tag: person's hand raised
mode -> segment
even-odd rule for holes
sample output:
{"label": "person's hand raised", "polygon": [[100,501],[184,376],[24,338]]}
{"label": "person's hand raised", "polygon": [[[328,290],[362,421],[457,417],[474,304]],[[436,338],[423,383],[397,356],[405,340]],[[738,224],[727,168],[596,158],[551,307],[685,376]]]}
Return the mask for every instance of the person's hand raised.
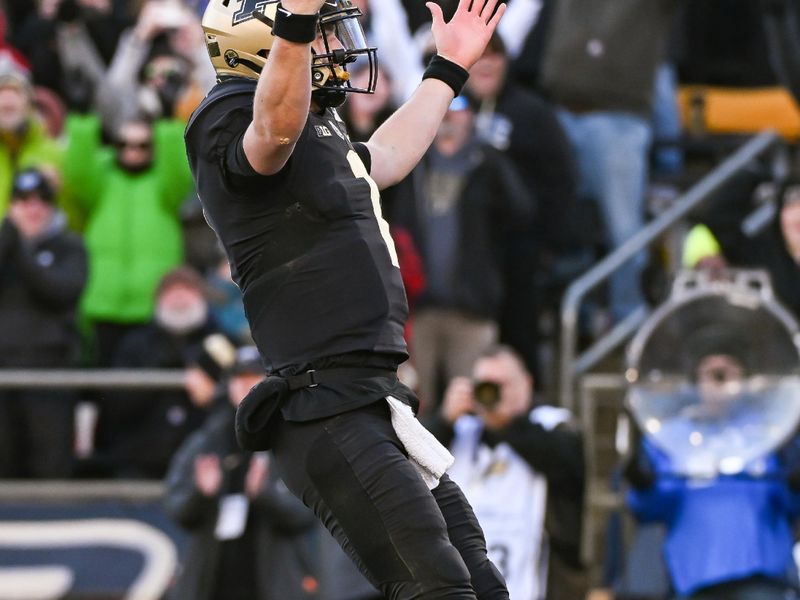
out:
{"label": "person's hand raised", "polygon": [[506,9],[505,3],[498,6],[499,0],[460,0],[456,11],[451,20],[446,23],[440,6],[432,1],[426,4],[433,18],[432,31],[437,54],[457,64],[468,71],[481,56]]}
{"label": "person's hand raised", "polygon": [[206,496],[213,497],[219,492],[222,481],[222,473],[219,456],[212,454],[197,456],[194,463],[194,478],[195,484],[200,492]]}

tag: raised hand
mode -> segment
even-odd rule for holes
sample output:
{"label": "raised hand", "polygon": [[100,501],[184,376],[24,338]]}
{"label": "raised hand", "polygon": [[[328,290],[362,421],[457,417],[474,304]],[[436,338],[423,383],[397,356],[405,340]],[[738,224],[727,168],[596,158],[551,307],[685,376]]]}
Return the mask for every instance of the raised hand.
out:
{"label": "raised hand", "polygon": [[458,7],[452,19],[445,24],[441,8],[432,1],[426,4],[433,18],[432,28],[437,54],[455,63],[468,70],[481,56],[506,9],[506,4],[498,4],[499,0],[460,0]]}
{"label": "raised hand", "polygon": [[222,471],[218,456],[211,454],[197,456],[194,463],[194,479],[196,487],[203,495],[211,497],[215,496],[219,492],[222,481]]}
{"label": "raised hand", "polygon": [[452,425],[460,416],[473,412],[474,408],[473,388],[471,380],[465,377],[455,377],[450,382],[445,392],[442,404],[441,412],[442,416],[446,422]]}

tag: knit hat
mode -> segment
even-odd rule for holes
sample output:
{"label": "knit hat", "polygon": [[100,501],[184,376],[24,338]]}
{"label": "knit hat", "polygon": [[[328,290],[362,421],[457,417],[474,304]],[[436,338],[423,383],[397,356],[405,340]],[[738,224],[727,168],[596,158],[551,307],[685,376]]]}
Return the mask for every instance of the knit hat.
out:
{"label": "knit hat", "polygon": [[55,199],[55,193],[53,187],[43,173],[34,167],[20,171],[15,175],[12,186],[12,200],[30,195],[35,192],[44,201],[52,203]]}

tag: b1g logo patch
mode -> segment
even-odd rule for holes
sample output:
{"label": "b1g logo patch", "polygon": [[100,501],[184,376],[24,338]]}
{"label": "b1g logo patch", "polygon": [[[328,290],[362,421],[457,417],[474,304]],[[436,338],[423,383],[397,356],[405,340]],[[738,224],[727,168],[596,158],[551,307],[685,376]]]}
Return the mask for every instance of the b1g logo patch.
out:
{"label": "b1g logo patch", "polygon": [[327,126],[321,125],[315,125],[314,128],[318,137],[320,138],[327,137],[332,137],[331,130]]}

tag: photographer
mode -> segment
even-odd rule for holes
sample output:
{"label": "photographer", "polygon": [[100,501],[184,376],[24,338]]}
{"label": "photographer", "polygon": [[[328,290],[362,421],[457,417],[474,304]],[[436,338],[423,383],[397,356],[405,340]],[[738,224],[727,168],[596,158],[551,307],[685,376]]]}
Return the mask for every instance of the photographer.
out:
{"label": "photographer", "polygon": [[[483,353],[474,364],[471,378],[455,377],[447,388],[440,413],[428,427],[454,453],[455,463],[448,473],[462,488],[484,528],[490,555],[506,579],[511,597],[520,600],[583,598],[585,582],[579,556],[580,527],[583,505],[584,465],[582,435],[569,426],[570,415],[566,410],[540,404],[534,398],[533,380],[519,356],[509,347],[497,346]],[[540,580],[543,567],[547,569],[547,581]]]}

